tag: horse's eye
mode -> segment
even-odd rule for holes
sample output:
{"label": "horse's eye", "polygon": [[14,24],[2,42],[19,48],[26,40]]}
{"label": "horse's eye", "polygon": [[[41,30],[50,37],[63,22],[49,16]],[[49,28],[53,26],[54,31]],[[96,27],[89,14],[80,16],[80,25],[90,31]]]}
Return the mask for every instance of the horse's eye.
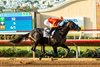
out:
{"label": "horse's eye", "polygon": [[77,28],[77,26],[74,27]]}
{"label": "horse's eye", "polygon": [[73,24],[72,28],[76,27],[74,26]]}

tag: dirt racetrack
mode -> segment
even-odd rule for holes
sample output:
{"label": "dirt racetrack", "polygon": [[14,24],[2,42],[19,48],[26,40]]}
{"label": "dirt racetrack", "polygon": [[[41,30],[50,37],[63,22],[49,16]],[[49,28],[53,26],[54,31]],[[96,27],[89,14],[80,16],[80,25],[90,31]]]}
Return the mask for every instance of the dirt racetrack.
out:
{"label": "dirt racetrack", "polygon": [[51,58],[44,58],[41,60],[40,60],[37,58],[33,59],[35,58],[0,58],[0,67],[100,67],[100,59],[98,58],[99,59],[93,58],[95,59],[91,58],[54,58],[52,61]]}

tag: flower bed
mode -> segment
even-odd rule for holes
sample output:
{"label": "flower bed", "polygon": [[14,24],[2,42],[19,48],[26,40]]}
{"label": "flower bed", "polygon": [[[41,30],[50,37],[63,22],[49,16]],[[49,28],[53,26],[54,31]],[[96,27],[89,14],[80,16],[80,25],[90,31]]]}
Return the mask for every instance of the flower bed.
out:
{"label": "flower bed", "polygon": [[[17,48],[13,49],[15,48],[7,48],[9,49],[4,49],[0,50],[0,57],[32,57],[33,53],[32,55],[32,51],[25,50],[19,49],[15,49]],[[100,48],[98,48],[94,50],[90,49],[88,49],[84,51],[80,51],[80,56],[78,57],[85,58],[100,58]],[[63,57],[61,56],[66,57],[66,53],[65,49],[61,48],[59,48],[58,51],[58,57]],[[76,55],[76,51],[73,49],[71,49],[69,54],[68,55],[69,58],[74,58]],[[40,57],[38,56],[42,53],[41,52],[38,48],[36,51],[36,57]],[[48,50],[50,51],[46,50],[46,53],[53,54],[54,54],[53,50]]]}

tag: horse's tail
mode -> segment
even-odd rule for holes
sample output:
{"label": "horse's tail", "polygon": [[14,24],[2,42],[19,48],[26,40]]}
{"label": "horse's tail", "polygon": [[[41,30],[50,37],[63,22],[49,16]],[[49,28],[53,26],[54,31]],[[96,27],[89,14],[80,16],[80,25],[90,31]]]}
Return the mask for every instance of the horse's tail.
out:
{"label": "horse's tail", "polygon": [[24,38],[28,38],[28,37],[30,33],[28,33],[24,35],[21,35],[17,38],[8,42],[12,43],[11,44],[15,45],[21,43],[21,42]]}

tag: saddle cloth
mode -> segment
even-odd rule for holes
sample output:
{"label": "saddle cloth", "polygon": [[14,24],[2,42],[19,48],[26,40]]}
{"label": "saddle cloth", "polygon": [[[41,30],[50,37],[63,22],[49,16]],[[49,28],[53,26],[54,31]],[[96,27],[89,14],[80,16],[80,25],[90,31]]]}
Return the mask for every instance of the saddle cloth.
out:
{"label": "saddle cloth", "polygon": [[[50,29],[48,28],[44,28],[43,35],[43,37],[47,37],[48,38],[50,34],[49,35]],[[55,30],[51,33],[51,36],[54,34]]]}

